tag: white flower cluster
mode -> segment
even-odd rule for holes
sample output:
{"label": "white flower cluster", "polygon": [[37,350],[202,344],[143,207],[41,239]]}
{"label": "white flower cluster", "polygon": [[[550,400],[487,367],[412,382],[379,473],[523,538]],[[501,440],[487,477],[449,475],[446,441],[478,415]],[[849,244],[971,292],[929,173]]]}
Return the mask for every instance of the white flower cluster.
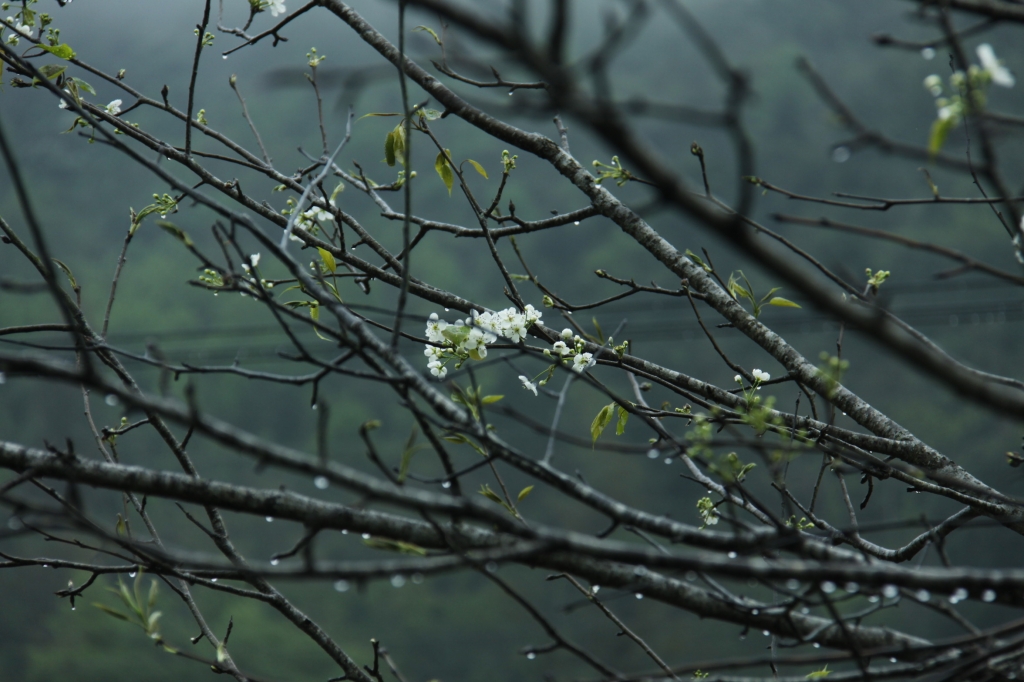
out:
{"label": "white flower cluster", "polygon": [[12,46],[16,46],[19,44],[21,36],[32,38],[33,31],[31,26],[24,24],[14,18],[9,16],[6,20],[14,29],[6,40],[6,43]]}
{"label": "white flower cluster", "polygon": [[566,328],[562,330],[559,341],[555,342],[551,350],[544,353],[566,361],[570,358],[572,359],[572,369],[578,373],[597,364],[591,352],[583,352],[585,341],[578,335],[574,335],[571,329]]}
{"label": "white flower cluster", "polygon": [[449,361],[455,360],[457,370],[468,357],[478,360],[487,357],[487,344],[493,344],[500,335],[516,343],[525,339],[529,327],[541,319],[542,313],[528,303],[522,313],[512,307],[496,312],[474,313],[468,320],[456,320],[453,324],[440,318],[436,313],[431,314],[426,325],[426,337],[431,343],[440,345],[426,345],[424,354],[428,359],[428,368],[433,376],[443,379],[447,375]]}
{"label": "white flower cluster", "polygon": [[[754,380],[753,386],[760,390],[760,384],[769,381],[771,377],[770,373],[764,371],[759,369],[752,369],[751,374]],[[738,374],[734,376],[734,381],[742,386],[744,382],[743,377]]]}

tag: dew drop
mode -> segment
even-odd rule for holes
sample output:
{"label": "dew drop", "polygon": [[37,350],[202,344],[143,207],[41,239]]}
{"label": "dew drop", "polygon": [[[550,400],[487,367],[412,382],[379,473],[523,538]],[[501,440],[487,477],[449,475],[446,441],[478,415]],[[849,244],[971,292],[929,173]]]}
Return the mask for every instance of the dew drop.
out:
{"label": "dew drop", "polygon": [[406,580],[405,576],[399,574],[393,575],[390,581],[392,586],[396,588],[399,588],[405,585]]}
{"label": "dew drop", "polygon": [[118,397],[114,394],[108,394],[104,400],[105,404],[112,407],[118,405],[119,401]]}
{"label": "dew drop", "polygon": [[580,224],[580,221],[574,221],[574,225],[577,226],[581,225]]}
{"label": "dew drop", "polygon": [[508,93],[508,96],[513,96],[514,92],[514,90],[510,90]]}
{"label": "dew drop", "polygon": [[751,610],[751,615],[752,615],[756,616],[760,614],[760,610],[755,608]]}
{"label": "dew drop", "polygon": [[847,593],[854,594],[859,591],[859,587],[858,583],[854,582],[849,582],[843,587]]}
{"label": "dew drop", "polygon": [[832,594],[836,589],[836,584],[830,581],[825,581],[820,586],[822,591],[826,594]]}
{"label": "dew drop", "polygon": [[922,602],[928,602],[931,596],[929,591],[925,589],[919,589],[915,595],[918,600]]}
{"label": "dew drop", "polygon": [[445,313],[446,312],[449,312],[449,308],[445,307],[447,308],[444,308]]}
{"label": "dew drop", "polygon": [[423,575],[420,573],[414,573],[411,577],[411,583],[418,585],[423,583],[424,579]]}
{"label": "dew drop", "polygon": [[896,657],[890,657],[889,661],[891,662],[889,663],[896,663],[897,661]]}
{"label": "dew drop", "polygon": [[882,590],[883,596],[890,599],[895,598],[899,592],[898,588],[894,585],[885,585]]}
{"label": "dew drop", "polygon": [[879,597],[876,595],[872,595],[868,597],[868,601],[871,603],[876,603],[879,601]]}
{"label": "dew drop", "polygon": [[738,557],[737,553],[733,551],[730,551],[727,556],[729,557],[727,558],[734,559]]}
{"label": "dew drop", "polygon": [[268,517],[265,517],[265,521],[268,523],[272,523],[274,519],[270,516],[266,516]]}
{"label": "dew drop", "polygon": [[821,644],[817,642],[816,641],[813,645],[813,647],[817,649],[820,648],[821,648]]}
{"label": "dew drop", "polygon": [[762,636],[769,636],[770,634],[771,633],[767,630],[763,630],[762,634],[764,635]]}
{"label": "dew drop", "polygon": [[671,459],[673,458],[665,458],[664,463],[667,465],[671,465],[673,460]]}
{"label": "dew drop", "polygon": [[931,47],[926,47],[921,50],[921,56],[926,60],[931,60],[935,57],[936,53],[935,49]]}
{"label": "dew drop", "polygon": [[317,489],[323,490],[329,488],[329,481],[326,477],[322,476],[317,476],[314,480],[314,484]]}
{"label": "dew drop", "polygon": [[845,163],[851,157],[851,153],[848,147],[842,145],[835,148],[832,153],[832,158],[835,163]]}
{"label": "dew drop", "polygon": [[343,529],[341,532],[342,535],[347,535],[349,531],[347,529]]}
{"label": "dew drop", "polygon": [[955,604],[968,598],[968,593],[966,589],[962,588],[957,588],[952,594],[949,600],[951,604]]}
{"label": "dew drop", "polygon": [[983,592],[981,597],[983,602],[989,603],[993,602],[996,598],[996,594],[994,590],[988,589]]}
{"label": "dew drop", "polygon": [[653,448],[648,451],[647,456],[651,459],[655,459],[660,455],[659,451],[655,448]]}
{"label": "dew drop", "polygon": [[270,560],[270,565],[275,566],[279,565],[280,561],[278,558],[274,558]]}
{"label": "dew drop", "polygon": [[369,533],[363,533],[361,537],[363,538],[361,539],[367,540],[371,538],[371,534]]}
{"label": "dew drop", "polygon": [[789,579],[786,584],[787,589],[794,591],[800,588],[800,581],[793,579]]}
{"label": "dew drop", "polygon": [[128,576],[131,578],[135,578],[137,574],[137,572],[136,571],[132,571],[128,573]]}
{"label": "dew drop", "polygon": [[218,580],[218,578],[213,578],[212,577],[211,582],[216,583]]}
{"label": "dew drop", "polygon": [[536,659],[536,653],[532,651],[528,653],[527,652],[526,657],[528,660],[532,660]]}
{"label": "dew drop", "polygon": [[600,589],[600,585],[592,585],[591,589],[593,594],[597,594]]}
{"label": "dew drop", "polygon": [[644,595],[640,593],[636,593],[634,597],[638,600],[642,600],[644,596]]}
{"label": "dew drop", "polygon": [[490,561],[485,564],[485,570],[489,573],[494,573],[498,570],[498,566],[496,562]]}
{"label": "dew drop", "polygon": [[315,404],[314,403],[311,407],[312,410],[317,410],[318,408],[319,407]]}
{"label": "dew drop", "polygon": [[228,59],[228,55],[222,55],[222,60],[226,60]]}
{"label": "dew drop", "polygon": [[76,608],[73,604],[71,607],[72,612],[73,611],[77,610],[76,609]]}
{"label": "dew drop", "polygon": [[[43,564],[42,567],[44,568],[48,568],[50,567],[49,564]],[[133,576],[134,576],[134,574],[130,574]]]}
{"label": "dew drop", "polygon": [[349,589],[349,585],[348,581],[344,580],[337,580],[334,584],[334,589],[338,592],[345,592]]}
{"label": "dew drop", "polygon": [[452,485],[450,481],[444,481],[442,484],[442,488],[447,489],[449,489]]}

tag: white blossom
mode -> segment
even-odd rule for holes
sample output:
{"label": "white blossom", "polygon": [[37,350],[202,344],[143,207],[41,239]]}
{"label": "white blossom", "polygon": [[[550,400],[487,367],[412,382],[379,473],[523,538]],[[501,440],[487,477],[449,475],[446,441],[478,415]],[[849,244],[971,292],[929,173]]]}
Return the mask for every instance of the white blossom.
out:
{"label": "white blossom", "polygon": [[1013,87],[1015,83],[1015,79],[1012,73],[1002,63],[1002,61],[997,58],[991,45],[986,43],[977,46],[977,52],[982,68],[988,72],[994,84],[1004,87]]}
{"label": "white blossom", "polygon": [[941,77],[935,74],[932,74],[924,79],[924,87],[935,97],[941,95],[943,91]]}
{"label": "white blossom", "polygon": [[436,343],[440,343],[444,342],[445,338],[443,334],[444,330],[449,326],[447,321],[439,319],[436,313],[432,313],[426,325],[426,336],[429,341]]}
{"label": "white blossom", "polygon": [[734,376],[734,381],[737,383],[742,383],[743,381],[743,377],[742,379],[741,375],[738,374]]}
{"label": "white blossom", "polygon": [[594,361],[591,353],[587,352],[577,354],[573,359],[573,365],[572,369],[578,373],[582,372],[586,369],[595,365],[597,361]]}
{"label": "white blossom", "polygon": [[105,110],[110,114],[115,116],[121,113],[122,99],[115,99],[106,105]]}
{"label": "white blossom", "polygon": [[445,378],[447,371],[447,367],[437,360],[433,360],[428,363],[428,368],[433,376],[435,376],[439,379]]}
{"label": "white blossom", "polygon": [[255,253],[250,256],[250,263],[252,268],[256,268],[258,265],[261,257],[261,253]]}
{"label": "white blossom", "polygon": [[275,17],[286,12],[285,0],[267,0],[267,7],[273,17]]}
{"label": "white blossom", "polygon": [[334,216],[328,211],[315,206],[314,206],[300,215],[306,219],[312,221],[326,222],[334,220]]}
{"label": "white blossom", "polygon": [[570,348],[566,344],[564,341],[558,341],[553,344],[552,351],[562,356],[566,356],[572,352]]}
{"label": "white blossom", "polygon": [[561,338],[564,340],[568,340],[573,337],[573,333],[571,329],[565,327],[560,334]]}
{"label": "white blossom", "polygon": [[532,382],[524,375],[519,375],[519,379],[523,385],[523,388],[532,392],[535,396],[538,395],[538,391],[536,385]]}
{"label": "white blossom", "polygon": [[756,381],[761,382],[765,382],[770,380],[770,373],[766,372],[759,369],[752,370],[752,375]]}

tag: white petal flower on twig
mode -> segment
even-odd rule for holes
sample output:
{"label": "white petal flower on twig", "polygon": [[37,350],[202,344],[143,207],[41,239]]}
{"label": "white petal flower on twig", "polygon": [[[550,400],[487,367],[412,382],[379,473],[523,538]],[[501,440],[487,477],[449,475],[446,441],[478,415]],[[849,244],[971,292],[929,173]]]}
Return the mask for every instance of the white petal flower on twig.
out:
{"label": "white petal flower on twig", "polygon": [[121,107],[122,103],[123,103],[121,99],[115,99],[106,105],[105,110],[110,114],[115,116],[121,113]]}
{"label": "white petal flower on twig", "polygon": [[524,389],[532,392],[535,396],[539,394],[538,393],[537,386],[532,382],[524,375],[519,375],[519,379],[522,384]]}
{"label": "white petal flower on twig", "polygon": [[1013,75],[995,55],[994,50],[990,44],[986,43],[977,46],[977,52],[982,68],[988,72],[992,79],[993,83],[1002,87],[1013,87],[1015,83],[1015,79]]}
{"label": "white petal flower on twig", "polygon": [[586,369],[595,365],[596,362],[590,352],[576,354],[573,359],[573,365],[572,369],[578,373],[582,373]]}

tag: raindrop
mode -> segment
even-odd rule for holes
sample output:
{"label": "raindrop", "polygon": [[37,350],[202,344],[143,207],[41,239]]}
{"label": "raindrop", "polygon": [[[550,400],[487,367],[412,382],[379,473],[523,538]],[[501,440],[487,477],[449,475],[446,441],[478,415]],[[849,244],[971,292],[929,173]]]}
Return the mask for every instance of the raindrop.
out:
{"label": "raindrop", "polygon": [[800,586],[800,581],[793,579],[789,579],[786,584],[787,589],[793,591],[797,590]]}
{"label": "raindrop", "polygon": [[72,612],[73,611],[77,610],[76,609],[76,608],[73,604],[71,607]]}
{"label": "raindrop", "polygon": [[806,615],[809,613],[809,609],[806,607],[802,607],[800,610],[801,614]]}
{"label": "raindrop", "polygon": [[329,487],[329,481],[326,477],[322,476],[317,476],[314,480],[314,484],[317,489],[323,490]]}
{"label": "raindrop", "polygon": [[816,641],[813,645],[814,649],[815,647],[816,649],[821,647],[821,644],[817,642]]}
{"label": "raindrop", "polygon": [[[43,564],[42,567],[44,568],[48,568],[50,567],[49,564]],[[134,577],[134,572],[133,574],[129,574],[133,577]]]}
{"label": "raindrop", "polygon": [[755,609],[757,608],[751,610],[751,614],[755,616],[759,615],[760,613],[759,609]]}
{"label": "raindrop", "polygon": [[212,577],[211,582],[216,583],[218,580],[218,578],[213,578]]}
{"label": "raindrop", "polygon": [[279,565],[280,561],[278,558],[274,558],[270,560],[270,565],[275,566]]}
{"label": "raindrop", "polygon": [[444,481],[442,484],[442,488],[447,489],[449,489],[451,486],[451,482],[449,481]]}
{"label": "raindrop", "polygon": [[835,163],[844,163],[850,159],[851,153],[849,148],[845,146],[837,146],[832,153],[832,158]]}
{"label": "raindrop", "polygon": [[334,589],[338,592],[345,592],[349,589],[349,585],[348,581],[341,579],[343,580],[337,580],[334,584]]}
{"label": "raindrop", "polygon": [[989,603],[993,602],[996,598],[996,594],[994,590],[989,589],[982,592],[982,601]]}
{"label": "raindrop", "polygon": [[636,592],[635,597],[638,600],[642,600],[643,598],[643,594],[639,593],[637,593]]}
{"label": "raindrop", "polygon": [[896,657],[890,657],[889,661],[891,662],[889,663],[896,663],[897,661]]}
{"label": "raindrop", "polygon": [[361,537],[363,538],[361,539],[367,540],[371,538],[371,534],[367,533],[363,533]]}
{"label": "raindrop", "polygon": [[135,578],[137,574],[137,571],[130,571],[127,575],[131,578]]}
{"label": "raindrop", "polygon": [[653,448],[648,451],[647,456],[651,459],[655,459],[660,455],[659,451],[655,448]]}
{"label": "raindrop", "polygon": [[226,60],[228,59],[228,55],[222,55],[222,60]]}
{"label": "raindrop", "polygon": [[897,587],[893,585],[885,585],[882,590],[883,596],[890,599],[894,598],[898,595],[899,591]]}
{"label": "raindrop", "polygon": [[672,458],[665,458],[664,462],[667,466],[668,465],[672,464]]}
{"label": "raindrop", "polygon": [[109,394],[105,397],[104,402],[109,406],[114,406],[118,405],[119,401],[118,397],[113,394]]}
{"label": "raindrop", "polygon": [[577,226],[581,225],[580,224],[580,221],[574,221],[574,225]]}
{"label": "raindrop", "polygon": [[343,529],[341,532],[342,535],[347,535],[349,531],[347,529]]}
{"label": "raindrop", "polygon": [[536,653],[531,651],[532,652],[527,653],[526,657],[528,660],[532,660],[536,659]]}
{"label": "raindrop", "polygon": [[871,603],[876,603],[879,601],[879,597],[876,595],[872,595],[868,597],[868,601]]}
{"label": "raindrop", "polygon": [[405,576],[399,574],[393,575],[390,581],[392,586],[396,588],[399,588],[405,585],[406,580]]}
{"label": "raindrop", "polygon": [[272,523],[273,521],[273,517],[269,516],[268,516],[264,518],[267,523]]}
{"label": "raindrop", "polygon": [[844,587],[845,591],[851,594],[856,594],[859,590],[859,585],[855,582],[848,582]]}
{"label": "raindrop", "polygon": [[591,589],[593,594],[597,594],[600,589],[600,585],[592,585]]}
{"label": "raindrop", "polygon": [[411,577],[411,582],[418,585],[423,583],[424,579],[423,575],[420,573],[414,573]]}
{"label": "raindrop", "polygon": [[312,410],[317,410],[318,408],[319,407],[315,404],[314,403],[311,407]]}
{"label": "raindrop", "polygon": [[445,307],[447,308],[444,308],[445,313],[446,312],[449,312],[449,308]]}
{"label": "raindrop", "polygon": [[514,92],[514,90],[510,90],[508,93],[508,96],[513,96]]}
{"label": "raindrop", "polygon": [[926,60],[931,60],[935,57],[936,53],[935,49],[931,47],[926,47],[921,50],[921,56]]}
{"label": "raindrop", "polygon": [[763,630],[762,634],[765,636],[769,636],[770,634],[771,633],[767,630]]}
{"label": "raindrop", "polygon": [[734,559],[738,557],[737,553],[733,551],[730,551],[727,556],[729,557],[727,558]]}
{"label": "raindrop", "polygon": [[836,584],[830,581],[825,581],[820,586],[822,591],[826,594],[832,594],[836,589]]}
{"label": "raindrop", "polygon": [[494,573],[498,570],[498,566],[496,562],[490,561],[485,564],[485,570],[489,573]]}
{"label": "raindrop", "polygon": [[916,593],[916,597],[920,602],[925,602],[929,601],[931,596],[929,591],[925,589],[921,589]]}
{"label": "raindrop", "polygon": [[968,593],[966,589],[962,588],[957,588],[952,594],[949,600],[951,604],[955,604],[968,598]]}

